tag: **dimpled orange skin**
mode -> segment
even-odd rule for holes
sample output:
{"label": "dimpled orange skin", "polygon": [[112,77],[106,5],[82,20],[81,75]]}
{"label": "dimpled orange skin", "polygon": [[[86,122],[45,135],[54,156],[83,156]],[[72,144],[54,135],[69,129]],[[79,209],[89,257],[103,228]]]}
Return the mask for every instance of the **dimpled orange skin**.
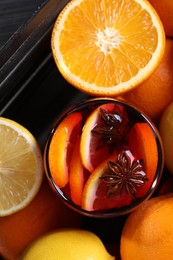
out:
{"label": "dimpled orange skin", "polygon": [[0,218],[0,254],[6,259],[14,260],[18,260],[21,254],[28,245],[32,241],[41,235],[56,228],[69,227],[79,228],[81,225],[81,215],[77,214],[69,209],[59,201],[51,189],[45,178],[42,185],[37,195],[33,200],[27,207],[16,213],[9,216]]}
{"label": "dimpled orange skin", "polygon": [[173,1],[171,0],[149,0],[149,1],[153,7],[154,7],[158,14],[163,24],[166,36],[169,37],[173,37]]}
{"label": "dimpled orange skin", "polygon": [[169,103],[173,101],[173,57],[173,39],[166,39],[166,43],[164,55],[156,71],[142,84],[132,91],[122,96],[123,99],[133,105],[140,109],[148,115],[154,122],[154,123],[158,123],[160,119],[163,112]]}
{"label": "dimpled orange skin", "polygon": [[173,220],[172,222],[173,214],[173,194],[160,196],[153,198],[148,201],[144,202],[138,209],[129,215],[126,221],[122,232],[121,241],[121,260],[134,260],[138,259],[143,260],[155,259],[159,260],[168,259],[172,259],[173,253]]}

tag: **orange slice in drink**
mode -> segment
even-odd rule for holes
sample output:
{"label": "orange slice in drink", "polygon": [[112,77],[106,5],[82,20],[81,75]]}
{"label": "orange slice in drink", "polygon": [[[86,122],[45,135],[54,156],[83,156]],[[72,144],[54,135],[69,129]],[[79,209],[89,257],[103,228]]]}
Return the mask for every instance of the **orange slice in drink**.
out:
{"label": "orange slice in drink", "polygon": [[87,210],[91,211],[96,210],[105,210],[113,208],[119,208],[123,206],[126,206],[140,198],[146,195],[155,179],[158,163],[158,151],[155,136],[150,126],[146,123],[136,123],[131,129],[129,133],[129,145],[127,150],[123,150],[117,155],[113,155],[95,169],[88,179],[84,187],[82,202],[82,207]]}
{"label": "orange slice in drink", "polygon": [[65,187],[69,180],[69,166],[74,145],[79,137],[80,131],[81,133],[81,127],[82,117],[80,113],[76,112],[67,116],[60,124],[56,129],[50,144],[49,151],[48,160],[49,158],[49,165],[50,171],[54,181],[59,188]]}
{"label": "orange slice in drink", "polygon": [[80,153],[82,162],[84,166],[87,170],[91,172],[102,162],[109,156],[110,156],[110,153],[108,145],[104,144],[99,135],[92,133],[92,131],[96,125],[100,123],[103,124],[102,121],[100,113],[100,109],[103,109],[110,113],[114,111],[115,105],[116,104],[110,103],[106,104],[104,104],[95,109],[90,115],[87,119],[84,125],[81,137],[80,148]]}
{"label": "orange slice in drink", "polygon": [[72,0],[67,4],[58,17],[54,26],[51,41],[52,53],[57,66],[59,70],[67,81],[78,89],[91,95],[102,96],[114,96],[119,95],[132,89],[137,86],[149,77],[158,66],[164,53],[165,41],[165,35],[163,26],[158,15],[155,10],[147,0],[108,0],[97,0],[93,1],[89,0]]}
{"label": "orange slice in drink", "polygon": [[86,170],[85,169],[83,166],[80,156],[80,138],[75,145],[72,155],[72,156],[69,169],[69,181],[71,198],[73,202],[79,206],[81,205],[82,194],[84,185],[85,175]]}
{"label": "orange slice in drink", "polygon": [[157,171],[158,161],[158,150],[157,145],[156,138],[150,126],[146,123],[136,123],[132,128],[129,134],[129,146],[130,146],[133,153],[137,153],[139,157],[143,159],[143,162],[147,176],[148,180],[145,184],[145,189],[141,189],[139,192],[139,195],[144,195],[151,186],[155,177],[156,171]]}
{"label": "orange slice in drink", "polygon": [[108,210],[110,209],[117,208],[117,209],[123,206],[128,205],[131,203],[134,198],[129,196],[126,192],[121,193],[123,194],[117,193],[116,196],[112,196],[108,198],[106,194],[107,194],[107,184],[106,182],[102,180],[103,175],[107,172],[108,168],[108,163],[109,161],[116,162],[117,160],[117,155],[115,152],[110,158],[97,167],[89,177],[84,187],[82,199],[82,208],[88,211]]}

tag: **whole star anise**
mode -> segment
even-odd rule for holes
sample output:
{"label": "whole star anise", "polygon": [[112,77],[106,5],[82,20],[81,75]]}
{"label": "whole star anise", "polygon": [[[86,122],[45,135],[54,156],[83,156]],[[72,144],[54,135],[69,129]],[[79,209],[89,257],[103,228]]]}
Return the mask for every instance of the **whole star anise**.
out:
{"label": "whole star anise", "polygon": [[127,115],[126,114],[123,108],[122,111],[117,105],[116,108],[114,112],[112,113],[107,112],[105,109],[101,108],[99,110],[101,115],[102,121],[103,122],[98,124],[92,129],[92,133],[100,135],[100,136],[102,139],[102,145],[113,144],[121,144],[123,139],[123,142],[129,130],[130,126]]}
{"label": "whole star anise", "polygon": [[133,156],[129,149],[120,153],[117,158],[117,161],[113,162],[114,161],[109,161],[108,163],[108,167],[106,171],[100,179],[102,179],[107,185],[107,190],[106,197],[109,198],[116,196],[119,193],[121,196],[123,192],[127,192],[129,196],[137,197],[136,196],[137,192],[137,188],[143,186],[148,179],[146,176],[146,174],[143,169],[142,162],[141,160],[136,160]]}

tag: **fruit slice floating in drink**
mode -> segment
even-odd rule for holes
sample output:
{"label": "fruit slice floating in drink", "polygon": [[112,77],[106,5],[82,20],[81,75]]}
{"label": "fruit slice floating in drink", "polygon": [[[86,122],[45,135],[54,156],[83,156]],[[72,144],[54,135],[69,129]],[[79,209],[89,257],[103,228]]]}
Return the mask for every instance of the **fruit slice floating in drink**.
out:
{"label": "fruit slice floating in drink", "polygon": [[81,126],[82,116],[80,113],[73,113],[66,117],[55,131],[50,145],[49,152],[49,165],[52,176],[57,186],[61,188],[66,186],[69,180],[69,166],[70,160],[74,146],[75,143],[79,136],[81,130]]}
{"label": "fruit slice floating in drink", "polygon": [[83,200],[82,207],[87,210],[103,210],[115,208],[118,208],[129,205],[132,202],[137,198],[139,189],[143,189],[144,184],[148,181],[146,174],[143,170],[143,167],[140,160],[134,158],[130,150],[124,150],[118,154],[113,155],[109,160],[107,160],[97,168],[89,178],[85,186],[83,194]]}
{"label": "fruit slice floating in drink", "polygon": [[81,160],[80,153],[80,140],[77,140],[77,142],[74,147],[70,164],[69,171],[69,180],[70,192],[71,198],[73,202],[80,206],[81,204],[83,188],[84,187],[85,175],[86,170],[83,165]]}
{"label": "fruit slice floating in drink", "polygon": [[129,133],[129,146],[131,150],[124,150],[117,155],[112,156],[112,157],[98,167],[97,168],[90,177],[87,182],[83,194],[83,207],[87,210],[105,210],[109,208],[126,206],[137,199],[145,195],[151,186],[154,179],[157,166],[158,154],[156,142],[153,137],[153,133],[150,127],[147,123],[136,123],[132,128]]}
{"label": "fruit slice floating in drink", "polygon": [[158,152],[156,140],[157,139],[153,138],[153,133],[150,126],[146,123],[136,123],[129,133],[129,145],[131,149],[134,154],[137,153],[140,159],[141,157],[144,163],[145,169],[145,170],[148,176],[149,176],[148,180],[143,188],[138,191],[139,196],[144,196],[145,194],[152,184],[154,180],[156,171],[157,171],[158,159]]}
{"label": "fruit slice floating in drink", "polygon": [[83,127],[83,130],[81,135],[80,150],[81,157],[83,165],[87,169],[91,172],[103,161],[110,156],[111,152],[115,149],[115,143],[119,142],[123,135],[123,131],[125,131],[125,125],[127,122],[127,116],[120,106],[116,106],[112,103],[108,103],[97,107],[88,117]]}

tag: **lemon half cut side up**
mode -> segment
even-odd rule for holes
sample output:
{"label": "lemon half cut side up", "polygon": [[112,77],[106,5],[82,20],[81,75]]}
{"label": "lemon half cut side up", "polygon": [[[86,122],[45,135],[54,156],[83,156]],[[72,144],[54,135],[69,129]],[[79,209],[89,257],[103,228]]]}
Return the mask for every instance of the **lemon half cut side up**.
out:
{"label": "lemon half cut side up", "polygon": [[0,216],[6,216],[18,211],[28,205],[37,193],[39,189],[42,182],[43,176],[43,170],[42,155],[38,143],[34,137],[26,128],[14,121],[6,118],[0,117],[0,183]]}

